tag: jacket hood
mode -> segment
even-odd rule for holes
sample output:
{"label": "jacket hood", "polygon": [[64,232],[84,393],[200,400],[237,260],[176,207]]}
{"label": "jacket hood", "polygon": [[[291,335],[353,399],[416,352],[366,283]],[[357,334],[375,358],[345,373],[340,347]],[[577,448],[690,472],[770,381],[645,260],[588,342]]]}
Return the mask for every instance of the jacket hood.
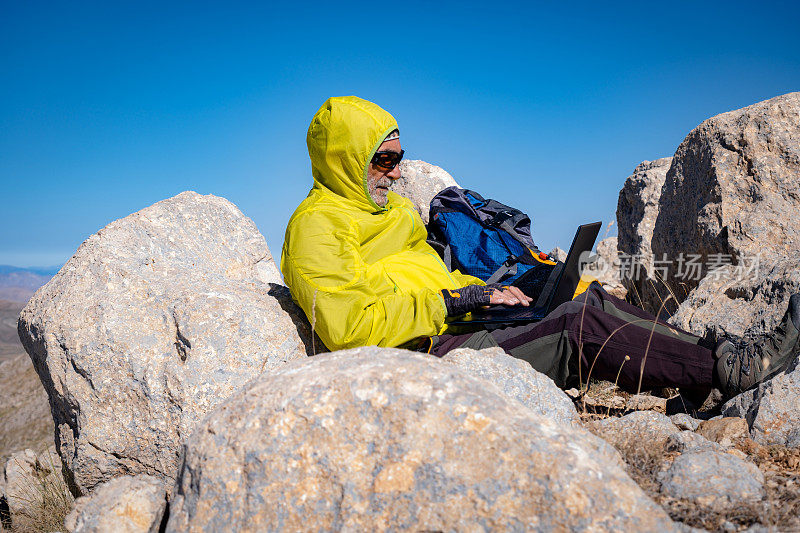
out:
{"label": "jacket hood", "polygon": [[324,188],[355,203],[359,207],[371,212],[383,210],[370,198],[367,186],[367,166],[385,137],[398,126],[393,116],[374,103],[354,96],[330,97],[315,114],[308,129],[307,142],[315,188]]}

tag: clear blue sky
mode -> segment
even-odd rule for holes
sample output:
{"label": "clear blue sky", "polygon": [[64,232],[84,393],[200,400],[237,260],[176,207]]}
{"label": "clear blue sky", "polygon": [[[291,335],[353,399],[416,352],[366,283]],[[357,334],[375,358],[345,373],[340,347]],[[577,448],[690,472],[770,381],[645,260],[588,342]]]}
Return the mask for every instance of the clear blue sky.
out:
{"label": "clear blue sky", "polygon": [[4,1],[0,8],[0,265],[50,265],[64,262],[83,240],[109,222],[187,189],[227,197],[258,224],[275,257],[279,257],[286,221],[312,184],[304,134],[313,114],[328,96],[353,94],[375,101],[397,117],[407,157],[441,165],[464,186],[528,211],[534,222],[534,239],[545,249],[568,245],[577,223],[614,219],[618,190],[639,161],[672,155],[684,136],[705,118],[800,88],[800,8],[798,2],[565,3],[439,2],[283,2],[44,2]]}

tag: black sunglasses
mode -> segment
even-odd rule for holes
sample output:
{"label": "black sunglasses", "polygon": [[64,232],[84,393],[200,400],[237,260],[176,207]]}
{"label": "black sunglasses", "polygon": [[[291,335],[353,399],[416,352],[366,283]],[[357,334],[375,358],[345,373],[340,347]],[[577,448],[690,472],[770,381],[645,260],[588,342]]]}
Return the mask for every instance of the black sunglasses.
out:
{"label": "black sunglasses", "polygon": [[385,151],[379,151],[375,153],[371,161],[372,164],[386,170],[391,170],[395,168],[403,158],[404,150],[399,151],[401,152]]}

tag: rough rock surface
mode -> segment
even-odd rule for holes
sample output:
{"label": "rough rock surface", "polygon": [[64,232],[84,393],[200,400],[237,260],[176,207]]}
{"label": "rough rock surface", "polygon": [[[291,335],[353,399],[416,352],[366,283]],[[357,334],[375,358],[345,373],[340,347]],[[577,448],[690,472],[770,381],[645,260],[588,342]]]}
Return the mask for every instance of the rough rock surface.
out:
{"label": "rough rock surface", "polygon": [[399,165],[402,177],[394,181],[391,187],[392,191],[411,200],[414,204],[425,224],[429,221],[430,202],[435,195],[445,188],[458,185],[451,175],[439,167],[420,160],[403,160]]}
{"label": "rough rock surface", "polygon": [[737,273],[734,266],[721,267],[718,276],[706,276],[695,289],[691,291],[669,321],[676,326],[700,336],[710,335],[720,337],[726,334],[736,337],[753,336],[771,332],[780,321],[787,309],[789,297],[800,290],[800,271],[796,257],[787,257],[772,261],[767,258],[753,274]]}
{"label": "rough rock surface", "polygon": [[[780,96],[710,118],[691,131],[677,149],[663,187],[658,214],[652,234],[652,250],[657,258],[665,254],[674,261],[677,253],[698,254],[700,264],[715,263],[712,254],[722,254],[735,264],[745,265],[758,254],[770,261],[786,257],[796,257],[800,251],[800,226],[790,213],[797,213],[800,207],[800,91]],[[697,276],[678,277],[677,267],[668,272],[667,283],[680,300],[698,284]],[[776,299],[782,300],[784,295],[779,292]]]}
{"label": "rough rock surface", "polygon": [[28,449],[14,453],[5,464],[3,476],[5,498],[12,520],[18,522],[25,518],[26,512],[37,508],[45,497],[53,496],[55,492],[65,492],[67,488],[61,473],[61,461],[53,446],[38,455],[35,451]]}
{"label": "rough rock surface", "polygon": [[618,465],[600,463],[597,454],[589,452],[598,439],[580,428],[562,425],[535,414],[496,392],[490,383],[424,355],[400,350],[371,347],[330,353],[294,363],[273,374],[264,374],[209,415],[187,442],[185,460],[171,506],[167,531],[238,529],[281,530],[676,530],[662,509],[650,501]]}
{"label": "rough rock surface", "polygon": [[716,419],[704,421],[698,426],[697,433],[712,441],[720,444],[726,447],[731,447],[736,440],[749,435],[749,428],[747,423],[744,418],[736,417],[724,417]]}
{"label": "rough rock surface", "polygon": [[708,507],[730,507],[744,502],[760,500],[764,495],[764,476],[754,464],[729,454],[710,448],[698,447],[686,451],[676,458],[667,470],[659,476],[662,492],[674,498],[691,500]]}
{"label": "rough rock surface", "polygon": [[556,245],[549,253],[550,256],[562,262],[566,260],[568,253],[564,250],[557,246]]}
{"label": "rough rock surface", "polygon": [[260,372],[270,372],[285,362],[305,356],[305,348],[290,317],[283,310],[291,305],[264,239],[252,221],[225,199],[185,192],[112,223],[87,239],[57,275],[34,295],[20,315],[19,335],[48,393],[56,426],[56,440],[73,492],[84,494],[100,483],[118,475],[148,473],[171,484],[176,473],[181,442],[204,414]]}
{"label": "rough rock surface", "polygon": [[743,417],[748,421],[752,438],[760,444],[777,444],[800,448],[800,357],[786,373],[780,374],[772,379],[761,384],[756,388],[734,397],[723,405],[722,412],[725,416]]}
{"label": "rough rock surface", "polygon": [[666,449],[683,453],[687,450],[701,448],[707,448],[720,451],[724,451],[723,447],[716,443],[708,440],[707,438],[693,431],[685,430],[671,435],[667,440],[666,445]]}
{"label": "rough rock surface", "polygon": [[620,253],[640,258],[641,270],[627,267],[621,272],[623,285],[627,287],[634,301],[639,303],[640,298],[644,308],[654,313],[658,311],[661,303],[651,284],[659,282],[653,280],[651,243],[656,219],[658,215],[661,191],[673,158],[668,157],[640,163],[626,180],[619,194],[617,209],[618,238],[617,247]]}
{"label": "rough rock surface", "polygon": [[699,425],[700,421],[696,419],[685,413],[679,413],[673,415],[669,417],[675,426],[682,430],[687,430],[692,431],[696,430]]}
{"label": "rough rock surface", "polygon": [[561,423],[578,423],[580,419],[572,401],[550,378],[532,368],[529,363],[506,354],[500,347],[481,350],[463,348],[451,350],[440,361],[453,364],[470,374],[487,380],[496,385],[503,394],[520,402],[532,411]]}
{"label": "rough rock surface", "polygon": [[166,505],[166,491],[160,479],[147,475],[118,477],[98,485],[91,494],[77,499],[73,509],[66,518],[64,523],[67,530],[71,533],[109,532],[128,533],[155,533],[159,530]]}
{"label": "rough rock surface", "polygon": [[621,444],[625,441],[646,441],[653,446],[664,446],[670,436],[680,431],[666,415],[653,411],[636,411],[622,417],[616,418],[607,418],[590,423],[600,431],[605,439],[615,445]]}
{"label": "rough rock surface", "polygon": [[652,410],[662,412],[666,410],[667,399],[646,394],[639,394],[637,395],[631,395],[625,402],[625,409],[633,411],[634,410],[642,411],[647,410]]}

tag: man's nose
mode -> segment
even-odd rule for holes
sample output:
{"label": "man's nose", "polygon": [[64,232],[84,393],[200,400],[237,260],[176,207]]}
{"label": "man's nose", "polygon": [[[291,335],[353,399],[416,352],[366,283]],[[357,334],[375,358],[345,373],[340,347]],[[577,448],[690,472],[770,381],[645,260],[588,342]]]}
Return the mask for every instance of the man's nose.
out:
{"label": "man's nose", "polygon": [[399,179],[402,176],[399,165],[396,165],[390,172],[386,174],[390,179],[395,180]]}

